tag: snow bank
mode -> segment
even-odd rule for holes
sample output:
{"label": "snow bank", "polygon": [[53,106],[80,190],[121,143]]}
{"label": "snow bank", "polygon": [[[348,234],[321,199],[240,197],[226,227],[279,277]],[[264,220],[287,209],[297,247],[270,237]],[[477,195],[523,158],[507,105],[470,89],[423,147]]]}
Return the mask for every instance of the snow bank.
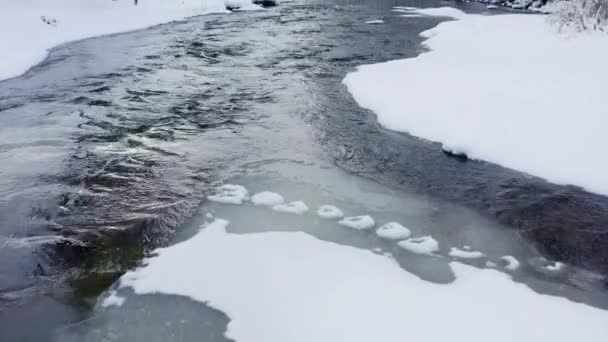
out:
{"label": "snow bank", "polygon": [[[455,9],[438,9],[434,12],[460,19],[442,23],[422,35],[428,38],[425,45],[431,50],[415,58],[363,66],[345,78],[344,83],[360,105],[375,112],[381,125],[389,129],[400,131],[445,144],[447,149],[456,147],[470,158],[485,160],[541,177],[556,183],[577,185],[608,196],[608,156],[605,152],[605,129],[608,125],[605,102],[606,82],[608,78],[608,35],[591,33],[568,38],[558,35],[542,15],[467,15]],[[410,12],[433,15],[429,8]]]}
{"label": "snow bank", "polygon": [[197,15],[214,12],[226,12],[225,2],[238,3],[244,8],[260,8],[247,0],[140,0],[138,6],[134,6],[133,0],[2,0],[0,12],[0,70],[0,80],[18,76],[45,58],[49,49],[63,43],[95,36],[139,29],[158,24]]}
{"label": "snow bank", "polygon": [[481,270],[455,262],[450,264],[457,281],[446,285],[427,282],[404,270],[392,259],[369,251],[320,240],[301,232],[270,232],[247,234],[230,234],[225,231],[227,221],[219,220],[212,223],[191,239],[174,246],[157,250],[158,256],[147,260],[147,265],[125,274],[120,281],[121,287],[131,287],[138,294],[162,294],[186,296],[223,312],[230,318],[225,335],[236,342],[325,342],[346,341],[353,342],[386,341],[429,341],[464,340],[471,342],[551,341],[556,342],[587,341],[604,341],[608,339],[608,312],[564,299],[535,293],[524,285],[515,283],[506,274],[490,269]]}

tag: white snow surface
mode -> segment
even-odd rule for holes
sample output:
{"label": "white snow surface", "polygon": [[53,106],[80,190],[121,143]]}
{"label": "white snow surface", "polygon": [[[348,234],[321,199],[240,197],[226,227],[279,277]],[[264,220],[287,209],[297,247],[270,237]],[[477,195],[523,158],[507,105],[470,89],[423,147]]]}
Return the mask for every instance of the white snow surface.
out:
{"label": "white snow surface", "polygon": [[[138,5],[134,6],[133,0],[2,0],[0,6],[0,75],[0,80],[19,76],[46,57],[49,49],[66,42],[107,34],[129,31],[175,20],[180,20],[191,16],[215,12],[226,12],[225,2],[240,4],[243,9],[256,9],[261,7],[252,4],[251,0],[140,0]],[[43,16],[50,24],[44,23]]]}
{"label": "white snow surface", "polygon": [[605,152],[605,129],[608,125],[605,102],[606,84],[608,77],[608,34],[588,33],[568,37],[558,34],[543,15],[513,14],[488,16],[468,15],[454,8],[411,10],[410,13],[449,16],[459,20],[444,22],[422,34],[429,51],[414,58],[362,66],[345,78],[344,83],[360,105],[375,112],[380,124],[389,129],[406,132],[419,137],[444,144],[447,149],[456,149],[471,158],[492,162],[561,184],[572,184],[608,196],[608,156]]}
{"label": "white snow surface", "polygon": [[295,201],[285,204],[281,204],[273,206],[272,208],[274,211],[293,214],[301,215],[305,213],[309,210],[308,206],[302,201]]}
{"label": "white snow surface", "polygon": [[332,205],[324,205],[320,206],[317,212],[318,216],[324,219],[341,219],[344,215],[342,211],[337,207]]}
{"label": "white snow surface", "polygon": [[451,256],[456,258],[471,259],[481,258],[485,256],[485,254],[479,251],[467,250],[465,248],[461,249],[454,247],[453,246],[448,254]]}
{"label": "white snow surface", "polygon": [[266,191],[262,191],[264,192],[257,193],[251,197],[251,201],[254,205],[263,206],[272,206],[279,205],[284,203],[284,197],[279,194],[274,192]]}
{"label": "white snow surface", "polygon": [[437,241],[433,237],[429,236],[422,236],[424,237],[411,238],[398,242],[398,246],[406,250],[416,254],[422,254],[431,255],[439,250],[439,245]]}
{"label": "white snow surface", "polygon": [[376,230],[376,235],[381,238],[389,240],[400,240],[405,239],[411,236],[411,231],[407,228],[397,222],[390,222],[383,225]]}
{"label": "white snow surface", "polygon": [[230,318],[225,336],[237,342],[309,342],[430,341],[453,340],[455,336],[466,337],[467,342],[487,342],[538,341],[569,342],[577,340],[596,342],[608,340],[608,312],[564,299],[535,293],[523,284],[514,283],[508,275],[492,269],[479,269],[454,262],[450,264],[457,279],[451,284],[436,284],[425,281],[404,270],[392,259],[366,250],[320,240],[301,232],[270,232],[247,234],[229,234],[225,230],[228,221],[216,220],[191,239],[174,246],[156,250],[157,256],[147,260],[147,265],[125,274],[120,281],[121,287],[130,287],[138,294],[162,294],[186,296],[223,312]]}
{"label": "white snow surface", "polygon": [[374,220],[371,216],[367,215],[362,215],[360,216],[346,217],[338,222],[341,225],[350,228],[358,230],[364,230],[373,228],[375,224]]}
{"label": "white snow surface", "polygon": [[239,205],[248,199],[248,190],[244,187],[240,185],[226,184],[219,187],[216,194],[207,197],[210,201],[227,204],[232,204]]}

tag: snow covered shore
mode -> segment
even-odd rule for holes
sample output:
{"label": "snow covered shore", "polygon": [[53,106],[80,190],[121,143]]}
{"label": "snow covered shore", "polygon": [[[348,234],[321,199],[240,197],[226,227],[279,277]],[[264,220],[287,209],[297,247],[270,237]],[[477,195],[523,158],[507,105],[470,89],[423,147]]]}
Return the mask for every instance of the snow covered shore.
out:
{"label": "snow covered shore", "polygon": [[191,16],[215,12],[226,12],[225,4],[238,5],[244,8],[259,8],[249,0],[140,0],[136,7],[133,0],[3,0],[0,9],[0,67],[0,80],[15,77],[22,74],[32,66],[42,61],[46,56],[49,49],[63,43],[95,36],[139,29],[166,22],[183,19]]}
{"label": "snow covered shore", "polygon": [[[480,269],[457,262],[448,264],[457,279],[451,284],[437,284],[425,281],[401,268],[395,260],[366,250],[323,241],[301,232],[270,232],[246,234],[231,234],[226,231],[228,221],[219,219],[208,224],[193,238],[168,248],[157,249],[155,257],[146,260],[146,265],[125,274],[120,281],[120,287],[131,287],[138,294],[163,294],[184,296],[206,304],[225,313],[230,319],[224,336],[238,342],[265,341],[269,342],[384,341],[439,341],[452,340],[473,342],[492,341],[605,341],[608,337],[608,312],[561,298],[538,294],[524,285],[513,282],[508,275],[492,269]],[[106,304],[120,305],[124,301],[111,294]]]}
{"label": "snow covered shore", "polygon": [[455,9],[429,11],[410,9],[411,13],[448,16],[458,19],[443,23],[423,34],[429,51],[415,58],[363,66],[345,78],[344,83],[360,105],[375,112],[381,125],[392,130],[401,131],[444,144],[444,149],[465,153],[468,157],[488,161],[544,178],[556,183],[577,185],[608,196],[608,158],[604,150],[606,145],[605,130],[608,125],[605,97],[608,74],[608,34],[589,33],[566,37],[558,34],[542,15],[507,15],[493,16],[454,14]]}

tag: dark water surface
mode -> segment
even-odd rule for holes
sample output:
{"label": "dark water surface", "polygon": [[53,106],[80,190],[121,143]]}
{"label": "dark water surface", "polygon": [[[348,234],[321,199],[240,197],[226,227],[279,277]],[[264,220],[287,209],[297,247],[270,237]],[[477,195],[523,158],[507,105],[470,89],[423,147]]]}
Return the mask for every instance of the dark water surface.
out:
{"label": "dark water surface", "polygon": [[[311,186],[327,183],[341,189],[345,207],[349,198],[369,196],[370,202],[395,202],[375,211],[401,215],[454,243],[463,242],[463,236],[484,236],[483,226],[494,233],[478,240],[490,247],[492,240],[505,240],[494,252],[517,255],[525,264],[518,278],[538,291],[560,295],[601,307],[607,307],[604,275],[608,275],[608,199],[573,187],[557,185],[488,163],[461,160],[444,155],[438,145],[404,134],[387,131],[378,126],[373,114],[359,108],[340,82],[347,72],[362,64],[416,56],[423,51],[418,33],[439,24],[440,18],[402,18],[390,10],[392,6],[437,6],[455,3],[387,0],[353,1],[291,1],[265,11],[203,16],[135,32],[80,41],[54,49],[47,60],[20,77],[0,83],[0,337],[0,341],[43,341],[58,327],[87,318],[96,297],[150,249],[173,242],[177,233],[196,222],[197,213],[212,188],[227,180],[241,177],[243,182],[282,186],[281,181],[271,182],[268,173],[301,180],[303,185],[283,185],[283,193],[293,191],[314,201]],[[559,274],[544,275],[542,266],[550,262],[542,258],[564,261],[572,265]],[[445,233],[444,227],[454,224],[471,228]],[[365,25],[365,21],[383,18],[383,25]],[[464,5],[467,11],[482,11],[481,5]],[[424,278],[425,267],[411,265]],[[200,310],[185,302],[185,310]],[[368,247],[367,242],[347,242]],[[424,214],[408,216],[415,209]]]}

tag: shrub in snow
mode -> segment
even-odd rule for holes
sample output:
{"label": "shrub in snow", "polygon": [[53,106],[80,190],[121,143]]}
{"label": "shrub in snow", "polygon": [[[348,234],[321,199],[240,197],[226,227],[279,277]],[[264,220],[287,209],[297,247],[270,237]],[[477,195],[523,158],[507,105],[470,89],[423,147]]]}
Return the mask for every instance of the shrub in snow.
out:
{"label": "shrub in snow", "polygon": [[558,26],[560,30],[565,30],[563,29],[578,31],[595,30],[604,31],[608,30],[608,0],[563,0],[554,2],[547,7],[551,12],[550,21]]}

